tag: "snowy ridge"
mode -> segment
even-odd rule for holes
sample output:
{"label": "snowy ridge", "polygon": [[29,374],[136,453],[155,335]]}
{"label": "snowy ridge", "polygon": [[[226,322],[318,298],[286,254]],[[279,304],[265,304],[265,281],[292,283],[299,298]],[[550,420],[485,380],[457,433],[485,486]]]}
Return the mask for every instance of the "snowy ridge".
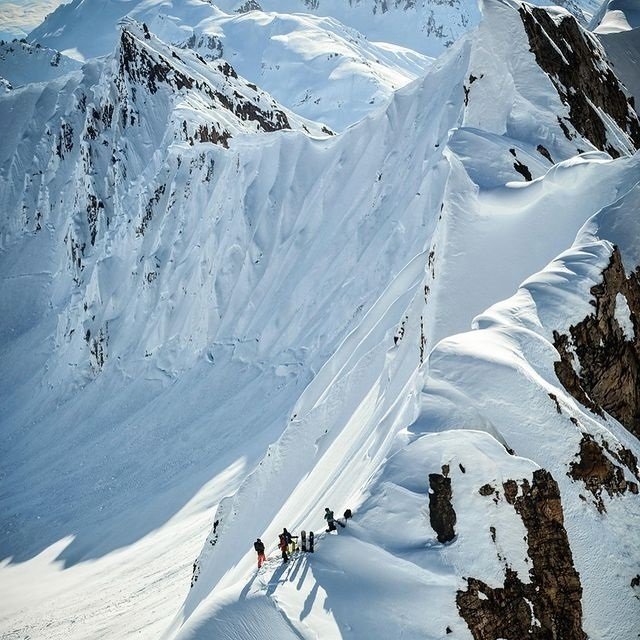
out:
{"label": "snowy ridge", "polygon": [[75,60],[62,55],[57,51],[15,40],[0,45],[0,77],[9,82],[12,88],[16,88],[28,83],[49,81],[61,75],[71,72],[80,68],[81,64]]}
{"label": "snowy ridge", "polygon": [[[208,60],[223,57],[230,61],[239,73],[266,89],[280,102],[302,116],[327,123],[335,130],[342,130],[375,109],[384,106],[394,91],[424,74],[430,63],[430,59],[414,51],[390,44],[371,43],[361,34],[344,26],[332,18],[322,18],[309,15],[251,12],[232,16],[219,14],[198,24],[188,38],[174,36],[181,46],[194,49]],[[159,19],[154,19],[150,26],[162,35],[167,26]],[[167,29],[167,38],[172,36]]]}

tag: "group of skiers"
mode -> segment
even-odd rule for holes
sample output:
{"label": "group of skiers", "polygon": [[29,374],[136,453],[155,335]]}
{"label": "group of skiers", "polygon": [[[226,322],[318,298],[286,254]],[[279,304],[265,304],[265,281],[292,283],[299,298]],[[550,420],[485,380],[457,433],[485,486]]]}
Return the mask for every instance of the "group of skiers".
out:
{"label": "group of skiers", "polygon": [[[278,549],[281,551],[283,563],[288,562],[290,555],[297,549],[297,541],[299,536],[291,534],[285,527],[279,535]],[[340,525],[343,529],[346,525],[346,520],[352,517],[351,509],[347,509],[344,514],[344,522],[335,519],[334,512],[327,507],[325,510],[324,518],[327,523],[327,532],[336,531],[336,524]],[[265,546],[259,537],[254,543],[254,548],[257,553],[258,561],[258,569],[260,569],[266,560]],[[313,552],[313,532],[310,532],[308,551]],[[303,542],[303,551],[307,550],[305,531],[302,532]]]}

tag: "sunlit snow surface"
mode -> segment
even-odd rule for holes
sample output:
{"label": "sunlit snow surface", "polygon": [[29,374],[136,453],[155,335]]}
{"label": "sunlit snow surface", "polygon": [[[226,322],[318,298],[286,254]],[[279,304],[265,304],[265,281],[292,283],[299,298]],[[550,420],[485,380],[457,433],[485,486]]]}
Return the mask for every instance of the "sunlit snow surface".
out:
{"label": "sunlit snow surface", "polygon": [[[334,138],[307,135],[292,115],[293,130],[264,134],[221,114],[235,130],[229,149],[179,140],[182,119],[200,122],[199,93],[137,90],[126,95],[144,114],[143,125],[109,129],[89,143],[78,100],[85,91],[88,106],[115,95],[116,63],[108,59],[0,97],[6,133],[0,146],[1,246],[0,258],[0,395],[2,406],[0,630],[8,638],[380,638],[440,638],[449,625],[455,638],[472,637],[454,607],[462,575],[499,583],[502,572],[489,538],[488,522],[495,517],[508,560],[524,573],[523,527],[513,510],[495,509],[477,496],[478,483],[525,477],[542,465],[560,482],[572,552],[584,586],[585,631],[596,639],[632,637],[636,606],[627,575],[640,559],[638,499],[630,494],[609,501],[607,520],[576,497],[580,489],[565,474],[581,434],[568,419],[637,451],[637,443],[618,423],[591,415],[561,388],[553,372],[552,334],[589,313],[589,293],[616,243],[629,263],[637,262],[639,157],[608,158],[583,139],[566,140],[556,121],[565,108],[528,49],[517,14],[506,3],[492,2],[483,28],[435,63],[427,76],[394,93],[389,105]],[[459,517],[457,541],[445,548],[437,543],[428,521],[427,476],[445,464],[467,469],[455,475],[454,504]],[[255,40],[281,54],[296,39],[269,41],[293,24],[330,40],[334,22],[305,18],[219,18],[225,35],[266,31]],[[281,568],[274,543],[281,526],[318,531],[317,551]],[[382,87],[413,68],[420,59],[395,48],[379,69]],[[355,519],[337,536],[322,535],[324,506],[354,509]],[[92,247],[86,220],[86,193],[102,196],[111,219],[99,218],[99,233]],[[103,370],[92,360],[85,336],[108,327]],[[62,122],[73,125],[75,146],[61,157],[55,151]],[[261,535],[272,560],[258,575],[251,543]],[[276,95],[285,82],[261,85],[253,59],[240,74]],[[136,232],[161,183],[167,185],[143,234]],[[154,56],[178,51],[136,32]],[[528,166],[535,180],[525,184],[510,149]],[[210,75],[186,52],[176,65]],[[80,269],[72,258],[71,239],[85,243]],[[368,61],[374,50],[356,39],[351,44]],[[215,515],[220,520],[214,547],[206,538]],[[289,60],[302,78],[301,44]],[[194,558],[199,558],[198,581],[189,589]],[[559,417],[548,392],[554,392],[566,413]],[[331,96],[326,74],[314,86]],[[556,165],[536,149],[543,143]],[[95,171],[85,171],[87,153]]]}

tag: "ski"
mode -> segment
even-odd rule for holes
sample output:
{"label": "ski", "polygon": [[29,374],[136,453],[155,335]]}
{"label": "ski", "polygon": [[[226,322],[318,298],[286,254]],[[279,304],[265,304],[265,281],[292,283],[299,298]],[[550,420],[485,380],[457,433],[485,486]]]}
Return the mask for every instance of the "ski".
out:
{"label": "ski", "polygon": [[309,533],[309,552],[313,553],[314,551],[314,533],[315,532],[311,531]]}
{"label": "ski", "polygon": [[307,551],[307,546],[306,531],[302,530],[300,534],[301,546],[302,553]]}

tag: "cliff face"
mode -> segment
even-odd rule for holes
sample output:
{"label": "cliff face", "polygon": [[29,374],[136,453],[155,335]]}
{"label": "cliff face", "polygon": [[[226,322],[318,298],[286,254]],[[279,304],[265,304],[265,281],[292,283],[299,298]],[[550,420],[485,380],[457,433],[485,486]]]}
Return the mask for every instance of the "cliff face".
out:
{"label": "cliff face", "polygon": [[[603,49],[596,38],[581,28],[572,16],[554,16],[543,9],[521,6],[519,12],[529,40],[529,44],[538,64],[547,74],[555,86],[562,100],[569,110],[568,122],[582,135],[598,148],[617,158],[623,151],[620,142],[609,136],[607,120],[600,116],[602,112],[610,116],[627,136],[625,147],[632,151],[640,147],[640,124],[631,99],[627,98],[607,60]],[[559,123],[568,139],[573,137],[569,127],[559,119]]]}
{"label": "cliff face", "polygon": [[[481,580],[467,577],[467,590],[458,590],[456,600],[458,609],[476,640],[520,640],[524,638],[540,639],[587,640],[582,627],[582,588],[579,575],[575,568],[564,521],[560,492],[557,483],[548,471],[541,469],[534,472],[531,483],[526,479],[519,483],[511,479],[503,483],[504,498],[522,519],[526,532],[527,551],[532,565],[528,575],[524,580],[506,563],[504,586],[493,588]],[[496,543],[496,530],[492,529],[492,538]]]}
{"label": "cliff face", "polygon": [[626,275],[619,250],[615,248],[610,262],[602,274],[602,282],[592,288],[594,312],[570,328],[569,334],[554,333],[554,345],[560,355],[560,360],[555,363],[556,374],[566,389],[579,401],[600,416],[606,411],[617,419],[634,435],[640,436],[640,267],[633,273]]}

